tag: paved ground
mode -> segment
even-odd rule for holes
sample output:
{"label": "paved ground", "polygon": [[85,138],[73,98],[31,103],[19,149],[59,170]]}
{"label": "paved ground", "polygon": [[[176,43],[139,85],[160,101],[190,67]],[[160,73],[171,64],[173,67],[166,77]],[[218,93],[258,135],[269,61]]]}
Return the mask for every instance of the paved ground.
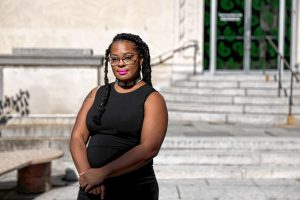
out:
{"label": "paved ground", "polygon": [[[300,200],[300,183],[295,180],[244,180],[212,179],[206,179],[196,180],[192,179],[188,180],[184,180],[159,180],[160,190],[160,200],[284,200]],[[65,187],[55,189],[34,199],[36,200],[74,200],[78,187],[78,183]]]}
{"label": "paved ground", "polygon": [[[284,179],[230,179],[200,179],[160,180],[159,178],[160,194],[160,200],[300,200],[300,184],[298,180]],[[74,183],[66,186],[53,188],[51,191],[38,195],[31,195],[17,194],[12,190],[2,199],[18,200],[72,200],[76,199],[76,195],[78,190],[78,183]]]}
{"label": "paved ground", "polygon": [[[295,179],[158,179],[160,187],[160,200],[249,200],[300,200],[300,181]],[[261,137],[276,137],[280,136],[293,137],[300,137],[300,126],[278,126],[274,127],[266,126],[240,125],[211,124],[200,122],[184,122],[180,123],[171,122],[168,131],[167,137],[179,136],[217,136],[240,137],[246,136]],[[66,185],[59,181],[59,176],[56,177],[55,185],[57,186],[48,192],[38,195],[32,195],[16,194],[13,189],[16,183],[13,177],[14,172],[9,175],[0,177],[0,199],[12,199],[16,200],[20,199],[49,200],[71,200],[76,198],[78,187],[78,183],[70,183]],[[54,172],[54,174],[59,174],[59,172]]]}

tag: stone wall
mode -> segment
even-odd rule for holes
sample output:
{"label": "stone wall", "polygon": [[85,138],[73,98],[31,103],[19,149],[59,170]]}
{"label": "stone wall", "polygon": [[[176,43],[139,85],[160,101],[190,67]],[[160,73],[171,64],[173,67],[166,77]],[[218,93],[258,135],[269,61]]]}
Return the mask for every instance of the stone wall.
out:
{"label": "stone wall", "polygon": [[93,49],[95,54],[103,54],[114,35],[120,32],[130,32],[138,34],[148,43],[153,55],[160,54],[160,53],[173,48],[174,28],[174,0],[154,0],[150,1],[140,0],[126,0],[128,1],[112,0],[108,1],[102,0],[97,1],[93,0],[52,0],[42,1],[20,0],[0,0],[0,54],[11,53],[12,48],[18,47],[23,48],[89,48]]}
{"label": "stone wall", "polygon": [[[196,70],[198,74],[203,72],[203,43],[204,37],[203,33],[204,25],[204,0],[176,0],[175,9],[175,23],[174,21],[175,31],[174,39],[177,47],[190,43],[191,41],[195,41],[198,43],[199,47],[197,54],[197,66]],[[183,79],[194,72],[193,66],[194,62],[194,49],[190,48],[175,55],[175,58],[172,67],[172,81]]]}
{"label": "stone wall", "polygon": [[[30,95],[29,104],[30,114],[74,114],[79,110],[80,106],[88,92],[99,84],[99,70],[102,65],[103,57],[91,54],[93,52],[88,50],[70,49],[16,49],[12,55],[0,55],[0,64],[2,75],[2,83],[0,87],[3,92],[6,96],[14,96],[20,89],[29,91]],[[85,52],[91,52],[88,54]]]}
{"label": "stone wall", "polygon": [[[23,48],[92,49],[95,55],[103,55],[114,35],[121,32],[131,32],[140,35],[149,46],[152,57],[174,48],[174,9],[176,1],[170,0],[157,0],[149,1],[131,0],[125,1],[113,0],[109,1],[79,0],[70,0],[62,1],[58,0],[40,1],[20,0],[13,1],[3,0],[0,3],[0,55],[15,53],[12,48]],[[0,88],[0,93],[9,96],[15,94],[20,88],[31,92],[30,105],[31,114],[76,114],[83,100],[90,90],[98,85],[97,78],[97,69],[78,66],[72,68],[61,65],[60,67],[36,66],[19,67],[3,65],[3,70],[0,69]],[[153,68],[153,81],[156,87],[167,84],[170,77],[170,64]],[[110,71],[109,76],[110,81],[114,81],[114,77]],[[101,76],[101,84],[103,84],[103,76]]]}

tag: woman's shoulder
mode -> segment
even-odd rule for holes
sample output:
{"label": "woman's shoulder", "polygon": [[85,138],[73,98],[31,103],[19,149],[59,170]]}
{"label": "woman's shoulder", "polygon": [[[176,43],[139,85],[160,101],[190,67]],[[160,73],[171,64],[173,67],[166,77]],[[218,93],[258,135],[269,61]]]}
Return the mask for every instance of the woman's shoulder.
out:
{"label": "woman's shoulder", "polygon": [[165,100],[161,93],[157,90],[151,85],[148,85],[148,87],[149,93],[147,97],[147,102],[149,103],[150,101],[151,105],[153,102],[154,104],[158,102],[158,101],[161,102],[165,102]]}
{"label": "woman's shoulder", "polygon": [[146,83],[144,85],[143,84],[141,88],[143,88],[147,91],[151,93],[153,92],[157,92],[157,91],[153,86],[153,85]]}
{"label": "woman's shoulder", "polygon": [[95,98],[96,94],[97,94],[98,90],[102,90],[100,89],[104,87],[102,86],[99,86],[92,88],[88,95],[90,97]]}

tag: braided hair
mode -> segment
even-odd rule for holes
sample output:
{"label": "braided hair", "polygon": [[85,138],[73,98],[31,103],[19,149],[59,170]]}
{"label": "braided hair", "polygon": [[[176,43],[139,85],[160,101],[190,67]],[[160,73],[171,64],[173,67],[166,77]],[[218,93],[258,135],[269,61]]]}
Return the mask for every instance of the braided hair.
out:
{"label": "braided hair", "polygon": [[108,72],[108,68],[109,56],[111,52],[111,47],[113,43],[117,41],[126,40],[131,42],[135,44],[136,51],[137,51],[140,56],[140,58],[143,58],[143,62],[141,66],[141,70],[143,78],[142,79],[143,81],[152,86],[151,77],[150,53],[149,50],[148,45],[137,35],[132,34],[128,33],[120,33],[115,36],[112,41],[108,48],[105,52],[105,57],[104,78],[104,84],[105,82],[103,96],[100,104],[98,108],[98,116],[95,116],[94,120],[96,123],[101,125],[101,118],[105,110],[105,107],[108,101],[111,89],[110,87],[108,76],[107,77]]}

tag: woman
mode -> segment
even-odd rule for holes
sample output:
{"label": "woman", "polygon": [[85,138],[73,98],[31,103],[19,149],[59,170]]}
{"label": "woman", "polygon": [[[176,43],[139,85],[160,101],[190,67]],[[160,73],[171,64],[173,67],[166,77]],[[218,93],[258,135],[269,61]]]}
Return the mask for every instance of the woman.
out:
{"label": "woman", "polygon": [[[162,96],[152,87],[151,78],[150,56],[147,44],[137,35],[123,33],[115,36],[112,42],[106,51],[105,58],[105,85],[98,88],[94,88],[85,99],[81,108],[78,113],[72,132],[70,143],[70,150],[76,167],[79,173],[79,179],[80,187],[77,200],[93,199],[118,200],[124,199],[149,200],[154,200],[158,199],[158,184],[153,169],[153,159],[158,153],[166,133],[168,121],[168,117],[166,105]],[[115,82],[110,83],[107,76],[108,70],[108,63],[110,63],[113,73],[116,78]]]}

